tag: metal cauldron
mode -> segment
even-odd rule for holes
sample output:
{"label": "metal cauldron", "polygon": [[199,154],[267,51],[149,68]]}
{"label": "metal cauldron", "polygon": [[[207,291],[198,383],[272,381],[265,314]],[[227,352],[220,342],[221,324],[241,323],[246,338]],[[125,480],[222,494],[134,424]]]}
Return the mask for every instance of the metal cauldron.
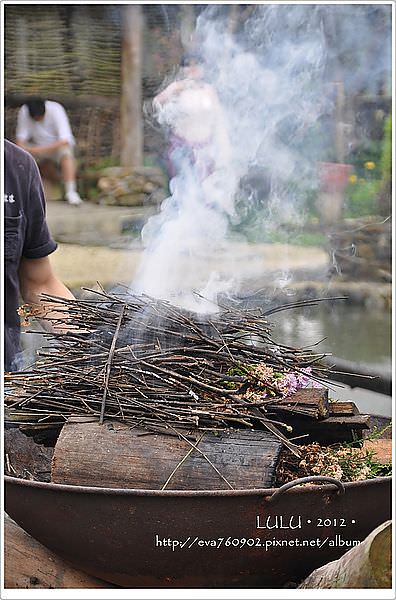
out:
{"label": "metal cauldron", "polygon": [[[299,582],[314,569],[341,556],[357,541],[361,541],[378,525],[391,518],[391,477],[386,477],[360,482],[343,484],[330,478],[309,478],[297,480],[278,489],[264,489],[233,491],[158,491],[86,487],[35,482],[5,477],[5,499],[7,512],[19,525],[40,542],[81,570],[112,583],[129,588],[202,588],[215,587],[282,588],[289,582]],[[319,486],[312,483],[324,479],[328,483]],[[301,481],[311,485],[295,487]]]}

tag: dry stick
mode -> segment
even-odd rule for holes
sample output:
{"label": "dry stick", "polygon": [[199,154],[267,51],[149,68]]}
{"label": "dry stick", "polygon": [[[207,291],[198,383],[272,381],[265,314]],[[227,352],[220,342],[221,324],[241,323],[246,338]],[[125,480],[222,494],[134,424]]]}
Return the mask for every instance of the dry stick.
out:
{"label": "dry stick", "polygon": [[219,330],[214,324],[211,320],[210,322],[213,327],[217,332],[220,338],[223,343],[223,346],[220,347],[218,351],[219,352],[225,348],[232,362],[237,362],[233,356],[232,355],[226,342],[221,334]]}
{"label": "dry stick", "polygon": [[284,304],[268,310],[262,313],[264,317],[268,316],[277,312],[281,312],[281,311],[295,308],[315,306],[319,302],[324,302],[334,300],[346,300],[349,298],[346,296],[335,296],[333,297],[322,297],[306,300],[297,301],[292,303]]}
{"label": "dry stick", "polygon": [[[127,404],[126,403],[127,406],[128,402],[136,405],[150,412],[150,408],[148,404],[144,404],[140,402],[134,398],[130,397],[129,398],[120,394],[115,394],[116,399],[119,407],[120,407],[120,403],[119,398],[126,400]],[[161,412],[166,415],[170,414],[171,416],[175,416],[177,419],[177,416],[157,408],[157,412]],[[101,385],[94,380],[93,380],[91,385],[95,387],[95,386],[99,386]],[[102,410],[103,408],[103,398],[102,400]],[[110,355],[109,353],[109,357],[110,359]],[[151,412],[153,412],[152,409]]]}
{"label": "dry stick", "polygon": [[[27,403],[32,400],[32,399],[38,395],[42,394],[43,390],[42,387],[39,391],[26,398],[22,401],[19,400],[8,406],[11,409],[18,405],[21,406]],[[47,386],[45,388],[47,391],[57,386],[57,382],[55,384]]]}
{"label": "dry stick", "polygon": [[172,478],[180,467],[187,459],[197,447],[203,438],[205,434],[202,434],[199,438],[195,445],[193,445],[184,457],[177,465],[173,470],[163,485],[161,489],[162,490],[164,490],[167,486],[168,485]]}
{"label": "dry stick", "polygon": [[229,396],[233,396],[238,393],[235,391],[231,391],[227,389],[218,388],[207,384],[196,379],[192,377],[188,377],[178,373],[172,370],[166,369],[161,368],[156,365],[151,365],[142,360],[142,364],[169,375],[175,378],[195,384],[204,389],[213,392],[218,393]]}
{"label": "dry stick", "polygon": [[100,415],[99,424],[103,424],[105,408],[107,394],[108,392],[108,385],[110,376],[111,366],[117,339],[120,330],[121,324],[123,317],[126,304],[124,304],[121,310],[115,331],[110,349],[106,366],[106,372],[104,384],[105,388],[104,389]]}
{"label": "dry stick", "polygon": [[[221,319],[202,320],[167,303],[151,299],[130,302],[129,298],[124,301],[124,317],[130,323],[148,323],[150,343],[144,343],[143,338],[135,342],[134,353],[132,347],[114,349],[112,364],[118,356],[119,373],[113,377],[116,401],[120,410],[120,396],[124,401],[125,414],[121,411],[124,420],[135,421],[143,411],[147,411],[159,419],[161,414],[172,420],[177,419],[186,423],[186,412],[192,416],[196,411],[186,401],[186,409],[178,399],[190,399],[184,394],[175,393],[175,386],[186,389],[193,386],[206,386],[206,392],[230,396],[237,395],[228,389],[218,387],[218,383],[229,377],[226,372],[229,364],[249,361],[255,364],[262,361],[299,371],[297,364],[307,365],[307,356],[300,350],[274,343],[269,336],[267,322],[255,314],[246,316],[236,310],[228,310]],[[66,335],[61,339],[66,347],[58,359],[53,353],[42,353],[48,360],[42,365],[42,369],[52,363],[50,375],[33,376],[33,385],[26,379],[28,388],[33,396],[22,401],[42,406],[46,396],[40,388],[46,380],[55,376],[60,378],[59,391],[67,395],[72,392],[77,403],[87,405],[73,387],[65,388],[65,368],[60,366],[66,355],[68,365],[74,364],[83,367],[90,354],[78,355],[83,345],[93,352],[103,347],[96,340],[89,341],[75,331],[70,335]],[[69,310],[69,320],[73,320],[74,314],[77,324],[94,329],[100,327],[113,327],[113,315],[117,315],[119,311],[109,308],[123,303],[119,298],[99,293],[105,300],[87,303],[82,307],[79,301],[64,303]],[[241,413],[230,414],[215,410],[215,406],[205,398],[196,398],[207,410],[200,412],[202,419],[201,428],[212,420],[237,420]],[[167,334],[174,338],[183,338],[184,346],[158,352],[153,347],[155,341],[160,344],[159,335]],[[100,404],[100,399],[96,400],[94,388],[103,386],[88,378],[95,376],[95,369],[80,380],[85,381],[90,404]],[[237,342],[245,335],[254,336],[263,341],[265,349],[249,346]],[[184,326],[187,331],[181,332],[171,327],[165,329],[158,319],[168,320],[175,324]],[[145,373],[164,383],[150,388],[144,380]],[[211,339],[204,331],[209,324],[215,329],[220,339]],[[255,419],[264,423],[269,421],[257,413],[243,415],[244,419]],[[269,350],[271,346],[289,351],[280,356]],[[138,311],[146,311],[148,318],[143,320],[136,317]],[[96,361],[109,355],[100,352],[91,356]],[[147,403],[139,402],[129,394],[143,396]],[[114,411],[115,401],[107,399],[108,408]],[[138,382],[138,386],[128,384],[128,376]],[[130,362],[124,357],[125,353],[135,357]],[[58,395],[56,406],[63,406]],[[103,373],[107,372],[106,364],[103,360]],[[53,373],[53,364],[61,369]],[[180,351],[184,354],[180,357],[174,354]],[[81,411],[81,406],[75,406],[74,410]],[[245,407],[252,407],[250,403],[245,402]],[[178,415],[172,414],[169,410],[177,411]],[[150,371],[141,368],[146,364]],[[245,420],[244,425],[253,426]],[[171,369],[164,369],[164,363]],[[130,404],[140,407],[130,408]]]}
{"label": "dry stick", "polygon": [[174,431],[183,439],[200,453],[205,459],[208,463],[226,483],[230,489],[234,489],[233,487],[217,468],[210,460],[207,456],[206,454],[193,444],[190,440],[174,427],[173,426],[169,424],[169,427]]}

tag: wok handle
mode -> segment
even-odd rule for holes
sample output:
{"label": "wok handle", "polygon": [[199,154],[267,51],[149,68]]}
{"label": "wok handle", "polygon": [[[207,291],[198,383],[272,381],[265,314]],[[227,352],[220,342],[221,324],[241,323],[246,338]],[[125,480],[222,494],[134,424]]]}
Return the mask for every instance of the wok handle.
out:
{"label": "wok handle", "polygon": [[295,486],[307,483],[317,483],[321,482],[334,484],[338,488],[337,493],[340,494],[345,494],[345,488],[343,483],[337,479],[327,476],[309,476],[307,477],[299,478],[285,484],[278,489],[269,497],[268,501],[272,502],[287,490]]}

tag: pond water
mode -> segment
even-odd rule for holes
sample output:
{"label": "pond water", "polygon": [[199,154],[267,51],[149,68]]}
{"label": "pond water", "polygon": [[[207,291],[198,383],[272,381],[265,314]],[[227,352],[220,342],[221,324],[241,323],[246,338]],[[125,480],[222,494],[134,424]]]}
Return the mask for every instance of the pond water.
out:
{"label": "pond water", "polygon": [[319,352],[329,352],[337,357],[381,369],[391,369],[391,335],[392,327],[391,316],[390,312],[369,310],[361,306],[341,305],[328,306],[324,303],[319,306],[287,310],[270,316],[270,322],[274,325],[273,338],[280,343],[295,346],[309,345],[322,339],[326,338],[318,347]]}

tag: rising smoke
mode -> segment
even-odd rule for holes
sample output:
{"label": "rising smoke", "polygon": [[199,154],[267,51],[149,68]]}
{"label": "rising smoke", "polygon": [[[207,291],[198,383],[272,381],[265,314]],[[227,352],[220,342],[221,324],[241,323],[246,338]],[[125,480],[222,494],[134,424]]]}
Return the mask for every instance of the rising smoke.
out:
{"label": "rising smoke", "polygon": [[[383,53],[378,50],[378,19],[373,22],[373,7],[362,5],[257,5],[239,30],[232,35],[221,8],[210,4],[198,17],[194,37],[194,49],[199,51],[205,66],[205,79],[213,88],[216,97],[198,93],[192,83],[171,102],[156,107],[158,121],[169,131],[177,132],[179,144],[172,156],[176,171],[170,185],[171,196],[162,204],[161,213],[150,219],[141,233],[146,250],[133,289],[199,311],[212,310],[219,293],[237,290],[240,276],[236,271],[232,281],[220,271],[219,258],[233,256],[236,230],[246,217],[253,214],[250,225],[262,239],[285,223],[298,227],[304,222],[307,196],[318,186],[318,161],[325,159],[332,142],[331,132],[325,127],[334,109],[334,82],[342,75],[350,92],[366,84],[371,88],[378,85],[390,68],[390,42],[385,40]],[[383,5],[379,21],[390,16],[390,6]],[[372,56],[382,56],[376,64]]]}

